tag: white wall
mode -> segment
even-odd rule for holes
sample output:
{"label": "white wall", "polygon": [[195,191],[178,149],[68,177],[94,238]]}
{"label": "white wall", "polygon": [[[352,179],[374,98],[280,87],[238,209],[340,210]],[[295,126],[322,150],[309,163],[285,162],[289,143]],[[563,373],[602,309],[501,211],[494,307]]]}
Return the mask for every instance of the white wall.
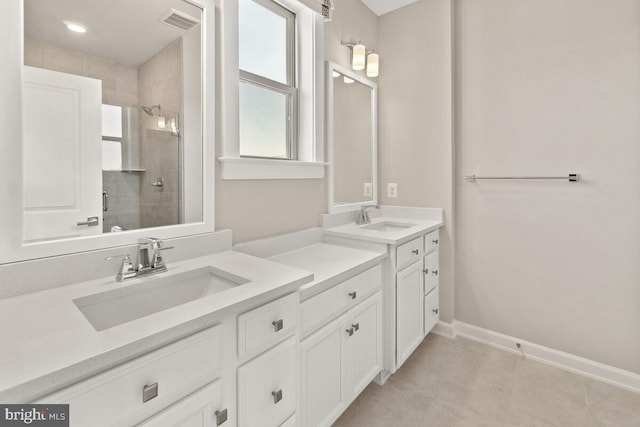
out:
{"label": "white wall", "polygon": [[636,0],[458,0],[456,23],[458,175],[554,175],[575,172],[585,175],[582,183],[554,182],[487,182],[467,183],[458,179],[457,198],[456,319],[640,374],[640,153],[640,3]]}
{"label": "white wall", "polygon": [[[328,211],[327,190],[327,178],[318,180],[267,180],[245,181],[225,181],[220,178],[220,168],[218,163],[216,183],[216,229],[232,229],[235,243],[242,242],[317,226],[321,224],[320,215]],[[377,17],[358,0],[342,0],[336,3],[333,20],[325,25],[325,59],[347,66],[349,59],[349,51],[339,43],[341,39],[354,38],[365,40],[373,39],[377,43]],[[220,137],[217,137],[216,158],[221,155]]]}
{"label": "white wall", "polygon": [[[380,198],[382,203],[392,205],[443,208],[445,226],[440,233],[440,300],[441,318],[450,323],[454,318],[453,209],[452,75],[451,0],[422,0],[379,17],[380,64],[379,91],[379,166]],[[386,185],[390,182],[398,183],[398,198],[386,197]]]}

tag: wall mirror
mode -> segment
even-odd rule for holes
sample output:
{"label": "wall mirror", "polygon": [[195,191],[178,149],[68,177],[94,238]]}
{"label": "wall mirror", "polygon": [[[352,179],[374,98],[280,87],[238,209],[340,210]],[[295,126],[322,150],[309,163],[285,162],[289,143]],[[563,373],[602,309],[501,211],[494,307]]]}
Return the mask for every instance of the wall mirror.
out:
{"label": "wall mirror", "polygon": [[329,211],[333,213],[358,209],[361,205],[377,203],[377,84],[349,70],[331,62],[327,62],[326,70],[327,88],[327,135],[330,165],[329,202]]}
{"label": "wall mirror", "polygon": [[[21,25],[10,25],[15,37],[1,42],[17,62],[1,72],[18,85],[12,109],[23,112],[16,130],[21,146],[7,153],[15,160],[3,174],[11,181],[19,183],[5,198],[2,223],[12,237],[3,244],[0,262],[16,261],[134,243],[142,234],[168,238],[213,231],[213,159],[214,0],[11,0],[11,12]],[[3,102],[1,107],[7,111],[12,104]],[[9,136],[1,144],[9,145]]]}

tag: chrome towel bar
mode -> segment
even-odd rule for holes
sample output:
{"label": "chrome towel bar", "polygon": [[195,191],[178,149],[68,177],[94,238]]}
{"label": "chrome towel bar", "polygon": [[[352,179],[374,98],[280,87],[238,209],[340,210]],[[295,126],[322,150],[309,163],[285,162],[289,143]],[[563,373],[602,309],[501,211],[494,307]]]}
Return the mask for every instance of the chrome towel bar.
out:
{"label": "chrome towel bar", "polygon": [[474,182],[477,180],[567,180],[571,182],[578,182],[582,179],[580,174],[569,174],[565,176],[499,176],[489,176],[485,177],[481,176],[472,175],[463,176],[467,182]]}

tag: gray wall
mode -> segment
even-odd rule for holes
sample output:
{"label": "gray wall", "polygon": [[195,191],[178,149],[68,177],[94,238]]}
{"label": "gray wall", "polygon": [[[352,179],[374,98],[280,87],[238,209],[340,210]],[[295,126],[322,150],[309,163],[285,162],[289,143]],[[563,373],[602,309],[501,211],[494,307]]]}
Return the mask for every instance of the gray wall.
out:
{"label": "gray wall", "polygon": [[[379,160],[380,194],[382,203],[392,205],[443,208],[445,226],[440,232],[440,301],[441,319],[450,323],[454,318],[453,207],[452,79],[451,0],[423,0],[381,16],[379,22],[380,60],[379,95]],[[386,187],[389,182],[398,183],[398,198],[386,197]]]}
{"label": "gray wall", "polygon": [[573,172],[585,174],[583,183],[553,182],[478,182],[473,184],[458,180],[456,319],[640,374],[640,168],[640,3],[636,0],[550,0],[528,1],[498,0],[460,0],[457,15],[457,48],[458,176],[469,173],[492,175],[561,175]]}

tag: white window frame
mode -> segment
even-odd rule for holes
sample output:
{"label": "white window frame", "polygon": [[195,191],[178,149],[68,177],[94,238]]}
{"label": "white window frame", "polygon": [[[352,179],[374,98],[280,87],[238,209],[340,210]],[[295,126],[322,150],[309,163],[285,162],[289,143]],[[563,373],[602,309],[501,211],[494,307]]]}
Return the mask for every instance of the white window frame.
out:
{"label": "white window frame", "polygon": [[222,14],[221,27],[222,91],[222,148],[221,157],[217,158],[221,163],[221,175],[223,180],[269,179],[320,179],[324,178],[326,164],[324,160],[324,80],[323,65],[324,45],[323,20],[321,16],[297,0],[277,0],[281,5],[296,14],[296,26],[295,57],[297,61],[295,80],[298,86],[297,153],[296,160],[269,159],[240,156],[239,137],[239,92],[240,76],[238,52],[238,9],[237,0],[220,0],[220,7]]}

